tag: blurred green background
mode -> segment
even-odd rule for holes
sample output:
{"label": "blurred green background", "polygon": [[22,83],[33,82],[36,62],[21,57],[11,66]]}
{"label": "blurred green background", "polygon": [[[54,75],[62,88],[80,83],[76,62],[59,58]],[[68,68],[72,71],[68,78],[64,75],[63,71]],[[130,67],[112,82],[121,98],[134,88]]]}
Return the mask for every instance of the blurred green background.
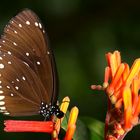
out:
{"label": "blurred green background", "polygon": [[[136,58],[140,57],[140,3],[135,1],[121,1],[85,0],[49,0],[16,0],[8,1],[4,0],[6,1],[1,1],[0,8],[0,33],[2,34],[4,26],[7,24],[11,17],[17,13],[22,9],[29,8],[36,12],[44,24],[46,28],[48,34],[50,45],[54,52],[58,70],[60,83],[60,92],[59,97],[60,101],[65,96],[69,96],[71,99],[71,107],[75,105],[79,107],[80,111],[79,117],[87,116],[94,118],[104,122],[107,106],[107,102],[105,94],[103,92],[95,91],[90,91],[90,84],[102,84],[104,75],[104,69],[106,65],[105,57],[105,53],[112,51],[117,50],[121,51],[123,61],[127,61],[131,65]],[[10,139],[13,140],[19,140],[35,138],[37,140],[41,140],[46,138],[46,135],[30,134],[13,134],[0,132],[0,139],[6,140]],[[133,139],[138,140],[140,136],[140,128],[136,127],[132,132],[128,134],[125,140]],[[7,118],[0,114],[0,118],[2,121]],[[3,129],[1,126],[1,132]]]}

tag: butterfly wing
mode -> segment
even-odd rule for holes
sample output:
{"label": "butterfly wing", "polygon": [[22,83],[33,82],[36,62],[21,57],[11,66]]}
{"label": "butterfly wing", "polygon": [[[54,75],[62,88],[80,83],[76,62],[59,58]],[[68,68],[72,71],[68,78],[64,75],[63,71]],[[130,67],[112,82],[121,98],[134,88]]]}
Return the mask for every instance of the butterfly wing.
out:
{"label": "butterfly wing", "polygon": [[[0,40],[0,46],[1,54],[6,56],[1,60],[5,67],[4,69],[0,69],[0,75],[4,72],[6,76],[0,76],[1,82],[6,81],[6,86],[11,85],[11,81],[13,81],[20,75],[21,77],[24,71],[24,77],[28,78],[28,82],[24,81],[25,82],[18,85],[19,90],[18,91],[13,88],[14,90],[11,91],[12,95],[15,94],[17,95],[12,97],[8,92],[1,94],[5,98],[1,101],[4,101],[8,111],[9,111],[10,115],[21,115],[25,113],[25,115],[34,114],[38,112],[36,107],[43,101],[49,104],[50,102],[55,103],[57,99],[57,94],[56,90],[57,78],[54,59],[53,55],[48,45],[44,28],[38,17],[32,11],[28,9],[23,11],[16,16],[10,20],[9,24],[5,27],[3,36]],[[9,57],[14,62],[10,65],[6,62],[10,62]],[[6,79],[9,75],[13,77],[7,81]],[[26,100],[29,99],[34,102],[34,104]],[[24,102],[19,104],[15,102]],[[7,90],[2,88],[2,91]],[[31,103],[33,106],[28,105]],[[23,98],[27,98],[24,101]],[[20,109],[22,105],[22,111]],[[26,85],[23,84],[26,83]]]}

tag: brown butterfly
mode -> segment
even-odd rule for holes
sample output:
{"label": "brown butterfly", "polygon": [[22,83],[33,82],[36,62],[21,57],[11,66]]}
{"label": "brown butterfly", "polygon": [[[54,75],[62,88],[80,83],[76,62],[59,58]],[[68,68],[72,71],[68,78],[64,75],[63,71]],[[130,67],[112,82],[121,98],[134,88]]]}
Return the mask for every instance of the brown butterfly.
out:
{"label": "brown butterfly", "polygon": [[52,52],[48,45],[47,38],[47,34],[46,36],[45,30],[40,20],[36,14],[32,11],[28,9],[21,12],[11,19],[4,29],[4,32],[0,40],[0,112],[6,115],[15,116],[25,116],[38,114],[42,114],[45,118],[49,119],[52,115],[56,115],[59,118],[63,117],[64,114],[60,110],[58,106],[56,105],[58,93],[57,86],[58,84],[56,67],[54,57]]}

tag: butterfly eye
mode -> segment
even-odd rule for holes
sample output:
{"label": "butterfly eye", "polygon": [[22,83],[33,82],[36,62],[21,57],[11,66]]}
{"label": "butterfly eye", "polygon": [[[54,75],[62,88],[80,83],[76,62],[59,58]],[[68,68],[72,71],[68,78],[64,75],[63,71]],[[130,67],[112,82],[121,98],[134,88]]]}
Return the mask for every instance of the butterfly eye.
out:
{"label": "butterfly eye", "polygon": [[[44,27],[37,15],[33,11],[26,9],[18,14],[9,21],[4,30],[4,32],[0,40],[0,112],[6,115],[15,116],[25,116],[39,114],[39,112],[45,112],[48,118],[53,114],[55,114],[55,110],[53,111],[49,114],[48,110],[52,109],[52,105],[55,105],[57,101],[57,97],[58,93],[57,88],[57,73],[54,59],[53,54],[51,50],[48,45],[47,41]],[[42,110],[39,109],[44,109]]]}

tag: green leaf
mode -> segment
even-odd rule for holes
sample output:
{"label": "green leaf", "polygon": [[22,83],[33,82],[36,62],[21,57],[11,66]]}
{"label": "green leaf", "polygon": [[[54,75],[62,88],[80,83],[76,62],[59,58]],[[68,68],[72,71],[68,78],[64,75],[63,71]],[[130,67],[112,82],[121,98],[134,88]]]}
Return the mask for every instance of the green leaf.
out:
{"label": "green leaf", "polygon": [[90,132],[90,140],[104,140],[104,123],[98,120],[94,119],[90,117],[81,117],[81,119],[85,124],[88,128]]}
{"label": "green leaf", "polygon": [[84,123],[79,119],[78,118],[76,130],[73,140],[89,140],[89,133],[88,129]]}

